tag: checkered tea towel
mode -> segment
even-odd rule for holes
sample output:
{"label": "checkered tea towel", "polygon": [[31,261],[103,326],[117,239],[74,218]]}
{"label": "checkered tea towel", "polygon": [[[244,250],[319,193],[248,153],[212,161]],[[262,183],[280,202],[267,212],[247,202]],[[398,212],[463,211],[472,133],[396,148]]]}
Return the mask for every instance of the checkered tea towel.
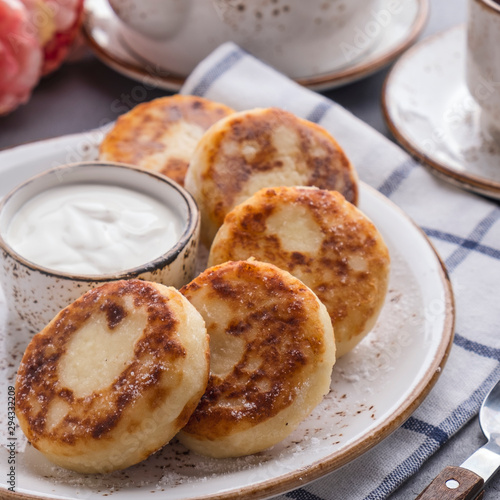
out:
{"label": "checkered tea towel", "polygon": [[377,189],[404,210],[428,235],[447,267],[454,289],[456,305],[456,320],[454,344],[448,361],[436,385],[422,404],[402,426],[376,447],[342,468],[304,487],[280,496],[280,500],[384,499],[416,471],[421,464],[477,413],[481,402],[488,390],[500,377],[500,208],[497,203],[460,189],[438,179],[401,149],[331,100],[300,86],[254,58],[233,44],[223,45],[198,65],[182,88],[182,93],[199,95],[223,103],[237,110],[273,106],[280,107],[321,125],[332,133],[355,165],[361,180]]}

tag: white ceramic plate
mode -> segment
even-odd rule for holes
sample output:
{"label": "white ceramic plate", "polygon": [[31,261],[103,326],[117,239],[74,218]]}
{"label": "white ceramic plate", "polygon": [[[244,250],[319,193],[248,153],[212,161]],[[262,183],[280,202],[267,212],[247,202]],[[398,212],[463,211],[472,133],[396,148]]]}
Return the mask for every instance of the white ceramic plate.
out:
{"label": "white ceramic plate", "polygon": [[[159,499],[232,499],[242,494],[245,498],[264,498],[293,489],[335,470],[368,450],[400,426],[422,401],[436,381],[445,363],[453,338],[454,313],[452,291],[443,266],[424,234],[392,203],[373,189],[362,184],[360,207],[375,223],[383,235],[390,250],[392,265],[389,290],[386,303],[376,326],[357,348],[335,364],[330,394],[288,439],[265,452],[237,459],[207,459],[190,453],[175,441],[144,462],[126,470],[106,475],[80,475],[52,465],[27,444],[18,429],[14,441],[9,441],[7,419],[8,386],[13,385],[15,371],[29,339],[27,333],[9,324],[7,313],[0,295],[0,460],[0,496],[5,495],[9,453],[5,445],[13,442],[17,452],[15,459],[16,498],[60,498],[95,499],[108,496],[121,500],[149,497]],[[62,163],[95,158],[102,130],[38,142],[0,152],[0,195],[33,174]]]}
{"label": "white ceramic plate", "polygon": [[[416,39],[424,27],[428,16],[429,0],[402,0],[394,10],[394,0],[382,0],[378,12],[378,21],[371,22],[370,26],[360,26],[360,37],[358,43],[363,44],[371,32],[383,31],[371,50],[365,53],[363,57],[354,61],[350,64],[332,68],[330,71],[295,80],[300,84],[316,90],[325,90],[350,83],[370,75],[388,64],[406,50]],[[126,76],[147,84],[172,91],[179,90],[187,76],[174,73],[167,68],[159,67],[140,58],[128,47],[121,34],[118,19],[106,0],[86,0],[83,30],[89,44],[97,56],[107,65]]]}
{"label": "white ceramic plate", "polygon": [[402,56],[394,66],[386,80],[383,92],[383,105],[385,117],[391,132],[405,148],[442,178],[461,187],[500,200],[500,145],[482,131],[479,125],[479,108],[468,91],[465,80],[466,28],[461,25],[422,41]]}

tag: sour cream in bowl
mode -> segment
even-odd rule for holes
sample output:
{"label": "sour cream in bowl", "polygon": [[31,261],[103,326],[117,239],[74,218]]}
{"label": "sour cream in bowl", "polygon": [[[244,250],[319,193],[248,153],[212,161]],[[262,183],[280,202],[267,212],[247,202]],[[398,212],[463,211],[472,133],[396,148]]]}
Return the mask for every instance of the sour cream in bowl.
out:
{"label": "sour cream in bowl", "polygon": [[85,162],[54,168],[34,177],[17,187],[3,199],[0,205],[0,248],[2,252],[0,278],[10,312],[26,326],[35,331],[40,330],[63,308],[91,288],[106,281],[137,278],[173,286],[178,288],[192,279],[195,271],[200,222],[198,209],[192,197],[180,186],[166,177],[122,164],[97,162]]}

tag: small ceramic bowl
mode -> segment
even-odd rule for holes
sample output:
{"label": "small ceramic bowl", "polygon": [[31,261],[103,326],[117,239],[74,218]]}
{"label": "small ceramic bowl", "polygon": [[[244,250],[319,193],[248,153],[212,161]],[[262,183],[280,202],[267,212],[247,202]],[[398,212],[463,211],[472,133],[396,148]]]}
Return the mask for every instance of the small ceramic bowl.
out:
{"label": "small ceramic bowl", "polygon": [[[200,222],[199,211],[191,195],[180,186],[166,177],[118,163],[100,162],[84,162],[57,167],[31,178],[11,191],[0,203],[0,279],[9,309],[9,318],[34,331],[39,331],[62,309],[91,288],[108,281],[137,278],[161,283],[179,288],[193,278],[195,271]],[[37,195],[55,187],[79,185],[96,184],[104,186],[118,186],[160,202],[173,217],[179,229],[173,244],[157,257],[128,269],[100,274],[78,274],[60,271],[32,262],[15,251],[9,243],[8,229],[11,222],[20,209]]]}
{"label": "small ceramic bowl", "polygon": [[500,145],[500,94],[498,87],[500,80],[500,53],[498,49],[500,42],[500,4],[498,0],[468,0],[468,13],[465,76],[468,89],[480,108],[480,124],[484,131],[486,136],[490,136]]}

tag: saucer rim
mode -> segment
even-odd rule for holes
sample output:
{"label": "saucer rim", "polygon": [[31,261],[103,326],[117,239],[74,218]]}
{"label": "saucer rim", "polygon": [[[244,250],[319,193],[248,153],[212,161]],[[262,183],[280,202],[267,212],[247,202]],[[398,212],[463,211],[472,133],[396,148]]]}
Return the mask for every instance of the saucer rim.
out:
{"label": "saucer rim", "polygon": [[370,53],[367,54],[351,66],[343,67],[338,70],[309,77],[297,78],[293,80],[304,86],[315,90],[330,89],[353,82],[366,77],[381,69],[396,59],[414,44],[428,22],[430,9],[430,0],[413,0],[417,6],[417,12],[413,22],[409,26],[404,39],[398,44],[372,60],[370,58]]}
{"label": "saucer rim", "polygon": [[[411,0],[417,5],[417,12],[415,17],[409,26],[403,40],[378,56],[372,59],[370,52],[352,64],[332,71],[306,77],[291,78],[297,83],[305,87],[318,91],[332,89],[357,81],[370,75],[381,69],[390,63],[413,45],[424,28],[429,18],[430,0]],[[158,75],[151,75],[144,70],[140,62],[135,63],[124,60],[104,48],[92,34],[92,27],[88,21],[89,15],[93,12],[87,3],[84,11],[84,17],[81,30],[84,38],[94,54],[104,63],[116,71],[130,78],[154,85],[159,88],[174,92],[179,91],[188,77],[174,72],[167,74],[169,68],[163,68],[166,74]]]}
{"label": "saucer rim", "polygon": [[394,65],[384,80],[381,96],[381,104],[384,120],[389,130],[398,143],[416,159],[426,166],[438,177],[456,186],[496,200],[500,200],[500,182],[472,173],[460,171],[427,155],[416,143],[406,136],[402,127],[398,126],[391,113],[392,107],[389,103],[390,99],[391,86],[397,85],[392,81],[405,62],[434,42],[449,35],[455,31],[461,31],[466,29],[466,24],[462,23],[429,36],[418,43],[407,51]]}

